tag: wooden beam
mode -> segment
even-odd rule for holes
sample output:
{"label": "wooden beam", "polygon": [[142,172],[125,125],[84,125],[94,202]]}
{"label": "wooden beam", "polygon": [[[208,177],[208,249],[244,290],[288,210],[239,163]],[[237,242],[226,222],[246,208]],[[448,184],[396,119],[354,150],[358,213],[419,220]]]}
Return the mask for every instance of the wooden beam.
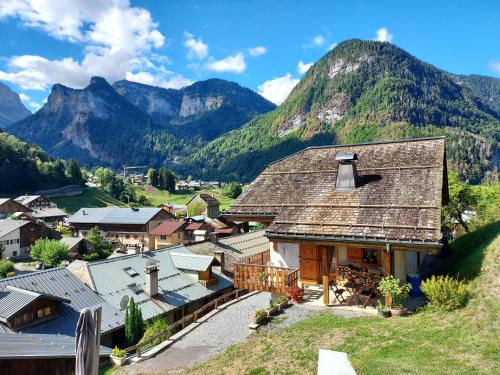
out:
{"label": "wooden beam", "polygon": [[[384,269],[384,276],[388,276],[391,275],[391,249],[389,244],[387,244],[386,249],[383,253]],[[392,302],[390,297],[386,296],[385,300],[385,304],[390,307]]]}
{"label": "wooden beam", "polygon": [[328,253],[327,255],[328,248],[325,246],[320,246],[319,249],[321,253],[322,276],[323,290],[323,301],[325,305],[329,304],[330,299],[329,298],[329,280],[328,257]]}

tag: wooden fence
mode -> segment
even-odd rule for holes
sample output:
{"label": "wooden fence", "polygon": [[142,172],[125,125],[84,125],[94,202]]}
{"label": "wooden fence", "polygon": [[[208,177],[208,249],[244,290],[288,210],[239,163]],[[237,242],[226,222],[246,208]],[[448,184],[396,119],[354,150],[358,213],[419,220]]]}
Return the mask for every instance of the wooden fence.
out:
{"label": "wooden fence", "polygon": [[251,291],[263,291],[281,294],[286,294],[286,289],[297,286],[299,270],[290,268],[267,266],[258,264],[236,263],[234,265],[234,287]]}
{"label": "wooden fence", "polygon": [[266,265],[270,260],[270,252],[271,251],[267,250],[260,253],[248,256],[239,260],[238,263],[254,264],[259,265]]}
{"label": "wooden fence", "polygon": [[231,300],[236,299],[248,293],[248,290],[236,289],[216,298],[195,311],[170,325],[166,330],[162,331],[145,341],[124,349],[126,353],[136,352],[137,357],[141,357],[142,348],[157,339],[166,335],[169,336],[183,329],[187,324],[196,323],[199,318],[205,315],[209,312],[218,308],[218,307]]}

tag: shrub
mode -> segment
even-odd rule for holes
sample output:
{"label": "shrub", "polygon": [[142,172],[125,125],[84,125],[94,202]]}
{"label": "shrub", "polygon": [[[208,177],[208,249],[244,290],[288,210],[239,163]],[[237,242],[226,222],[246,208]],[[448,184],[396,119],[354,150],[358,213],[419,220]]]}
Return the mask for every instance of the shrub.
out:
{"label": "shrub", "polygon": [[[151,347],[155,346],[168,339],[172,335],[169,329],[169,325],[167,321],[164,317],[157,317],[149,321],[146,325],[146,329],[144,335],[140,341],[140,343],[146,343],[142,347],[143,349],[147,349]],[[154,336],[161,333],[161,332],[165,332],[157,338],[153,340],[148,342],[149,339]]]}
{"label": "shrub", "polygon": [[9,271],[6,275],[6,277],[12,277],[16,275],[16,272],[12,271],[10,273]]}
{"label": "shrub", "polygon": [[391,275],[390,275],[381,279],[378,287],[379,291],[385,296],[391,298],[391,307],[398,308],[402,308],[404,303],[408,296],[411,286],[409,283],[402,283],[400,279],[395,278]]}
{"label": "shrub", "polygon": [[298,288],[300,287],[296,286],[292,288],[287,288],[286,290],[291,299],[295,302],[299,302],[302,301],[304,294],[304,292],[303,288]]}
{"label": "shrub", "polygon": [[432,276],[432,277],[422,282],[421,287],[420,287],[432,307],[444,311],[451,311],[462,307],[466,304],[469,297],[469,293],[464,282],[448,276],[437,276],[439,277]]}
{"label": "shrub", "polygon": [[255,318],[258,319],[263,318],[261,317],[266,317],[267,315],[267,311],[264,309],[260,309],[255,312]]}
{"label": "shrub", "polygon": [[0,260],[0,278],[3,278],[7,276],[7,275],[15,270],[13,262],[9,260]]}
{"label": "shrub", "polygon": [[115,357],[121,358],[125,356],[125,350],[123,349],[121,349],[117,346],[115,346],[112,350],[112,355]]}
{"label": "shrub", "polygon": [[85,254],[83,257],[85,261],[90,262],[94,261],[99,260],[101,259],[99,254],[97,252],[93,252],[95,253]]}
{"label": "shrub", "polygon": [[125,335],[128,345],[130,346],[134,345],[140,341],[144,334],[145,326],[141,310],[135,302],[133,298],[131,298],[127,307],[125,317]]}
{"label": "shrub", "polygon": [[68,258],[68,246],[62,243],[57,240],[53,239],[42,238],[37,240],[31,247],[31,257],[35,260],[39,261],[47,267],[53,267],[58,265],[59,263]]}

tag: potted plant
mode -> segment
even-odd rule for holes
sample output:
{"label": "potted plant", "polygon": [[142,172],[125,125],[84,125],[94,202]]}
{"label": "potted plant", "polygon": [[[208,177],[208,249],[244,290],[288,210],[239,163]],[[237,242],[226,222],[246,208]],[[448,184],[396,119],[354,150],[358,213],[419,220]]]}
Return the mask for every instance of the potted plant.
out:
{"label": "potted plant", "polygon": [[289,301],[289,297],[287,295],[283,295],[278,298],[277,302],[279,306],[279,309],[283,309],[287,306]]}
{"label": "potted plant", "polygon": [[298,303],[302,301],[303,299],[304,293],[304,289],[297,286],[295,286],[291,288],[287,288],[287,292],[290,297],[293,301]]}
{"label": "potted plant", "polygon": [[391,312],[390,307],[384,304],[383,304],[379,301],[377,302],[377,306],[378,316],[380,317],[387,318],[391,317]]}
{"label": "potted plant", "polygon": [[268,316],[272,316],[273,315],[278,311],[279,307],[279,305],[275,303],[274,302],[271,297],[269,300],[269,306],[267,309]]}
{"label": "potted plant", "polygon": [[256,311],[252,321],[254,324],[258,324],[264,320],[267,316],[267,311],[264,309],[260,309]]}
{"label": "potted plant", "polygon": [[404,303],[408,297],[411,286],[409,283],[404,283],[400,280],[390,275],[381,279],[378,287],[379,291],[385,296],[390,298],[391,302],[390,309],[391,307],[391,316],[401,316],[406,314],[406,308],[404,308]]}
{"label": "potted plant", "polygon": [[125,350],[121,349],[116,346],[112,349],[112,353],[110,356],[112,363],[116,366],[120,367],[126,364],[127,359],[125,355]]}

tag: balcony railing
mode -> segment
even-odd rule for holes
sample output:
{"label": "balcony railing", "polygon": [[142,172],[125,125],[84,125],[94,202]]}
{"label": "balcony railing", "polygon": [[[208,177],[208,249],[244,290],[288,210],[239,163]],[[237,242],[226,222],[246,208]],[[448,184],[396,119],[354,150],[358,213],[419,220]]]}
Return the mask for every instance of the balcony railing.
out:
{"label": "balcony railing", "polygon": [[263,291],[281,294],[286,294],[287,288],[292,288],[297,286],[299,270],[290,268],[269,266],[257,264],[235,263],[234,266],[234,287],[251,291]]}

